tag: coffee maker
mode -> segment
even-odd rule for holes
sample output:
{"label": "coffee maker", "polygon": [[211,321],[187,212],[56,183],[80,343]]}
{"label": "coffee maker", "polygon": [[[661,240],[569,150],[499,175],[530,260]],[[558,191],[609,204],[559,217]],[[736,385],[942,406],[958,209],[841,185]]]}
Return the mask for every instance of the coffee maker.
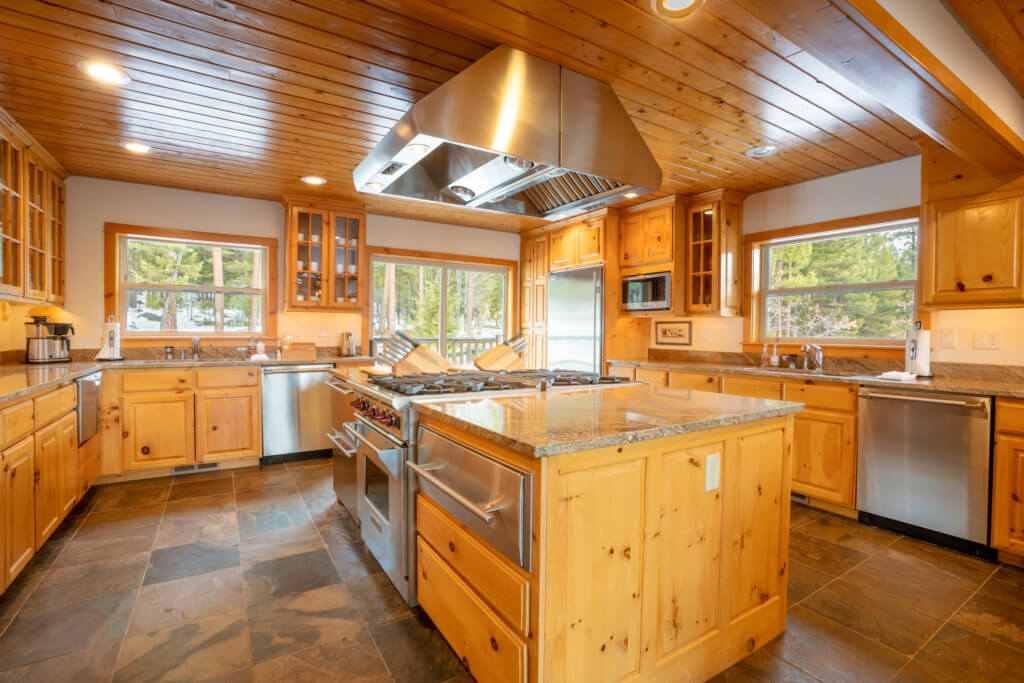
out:
{"label": "coffee maker", "polygon": [[31,364],[46,363],[67,362],[71,360],[70,336],[74,333],[73,325],[69,323],[49,322],[49,316],[43,315],[32,315],[32,322],[26,322],[26,349],[25,362]]}

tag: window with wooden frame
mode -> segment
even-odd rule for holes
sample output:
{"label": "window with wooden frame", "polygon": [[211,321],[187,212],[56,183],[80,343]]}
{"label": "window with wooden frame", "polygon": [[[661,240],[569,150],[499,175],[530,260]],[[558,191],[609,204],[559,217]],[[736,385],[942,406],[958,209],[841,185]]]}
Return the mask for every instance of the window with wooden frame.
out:
{"label": "window with wooden frame", "polygon": [[275,336],[276,332],[276,239],[106,224],[107,315],[117,315],[125,338],[224,337]]}
{"label": "window with wooden frame", "polygon": [[916,316],[916,304],[919,234],[916,213],[910,217],[880,221],[869,217],[844,221],[844,226],[817,230],[805,228],[748,237],[752,290],[750,300],[753,306],[747,341],[774,343],[818,342],[846,345],[901,345]]}

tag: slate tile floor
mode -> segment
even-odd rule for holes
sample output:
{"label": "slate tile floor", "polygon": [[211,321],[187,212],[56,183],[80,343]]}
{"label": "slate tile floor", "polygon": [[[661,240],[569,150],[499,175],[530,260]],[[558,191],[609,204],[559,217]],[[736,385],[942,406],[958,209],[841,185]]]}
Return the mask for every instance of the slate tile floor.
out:
{"label": "slate tile floor", "polygon": [[355,524],[334,500],[329,459],[98,487],[78,508],[0,599],[0,681],[272,681],[345,681],[365,683],[463,683],[465,670],[429,621],[404,603],[361,542]]}
{"label": "slate tile floor", "polygon": [[[98,487],[77,509],[0,599],[0,681],[344,681],[370,683],[468,683],[466,672],[425,616],[404,604],[361,542],[355,524],[334,500],[329,460],[313,461]],[[1010,681],[1024,678],[1024,571],[984,562],[794,504],[792,516],[788,632],[716,678],[717,683],[739,681]]]}

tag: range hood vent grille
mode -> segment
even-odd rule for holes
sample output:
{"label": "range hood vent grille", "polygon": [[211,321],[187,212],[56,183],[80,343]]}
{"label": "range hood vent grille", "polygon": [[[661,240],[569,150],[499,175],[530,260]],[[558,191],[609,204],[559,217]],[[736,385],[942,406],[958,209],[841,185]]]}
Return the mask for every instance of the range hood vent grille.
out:
{"label": "range hood vent grille", "polygon": [[536,184],[523,190],[524,194],[545,214],[549,213],[619,188],[624,185],[616,181],[589,174],[572,171],[568,171]]}

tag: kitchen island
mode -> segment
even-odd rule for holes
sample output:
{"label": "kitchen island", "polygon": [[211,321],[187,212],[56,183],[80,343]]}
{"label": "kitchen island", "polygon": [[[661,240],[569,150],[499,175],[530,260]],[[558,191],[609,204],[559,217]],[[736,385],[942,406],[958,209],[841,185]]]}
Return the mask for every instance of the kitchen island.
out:
{"label": "kitchen island", "polygon": [[[767,643],[785,629],[792,421],[802,404],[636,385],[471,398],[416,400],[419,423],[416,580],[419,602],[479,681],[534,681],[705,680]],[[504,493],[487,499],[489,476],[465,476],[476,460],[500,465],[520,475],[523,493],[518,502]],[[518,549],[499,533],[512,517],[522,526],[525,548]]]}

